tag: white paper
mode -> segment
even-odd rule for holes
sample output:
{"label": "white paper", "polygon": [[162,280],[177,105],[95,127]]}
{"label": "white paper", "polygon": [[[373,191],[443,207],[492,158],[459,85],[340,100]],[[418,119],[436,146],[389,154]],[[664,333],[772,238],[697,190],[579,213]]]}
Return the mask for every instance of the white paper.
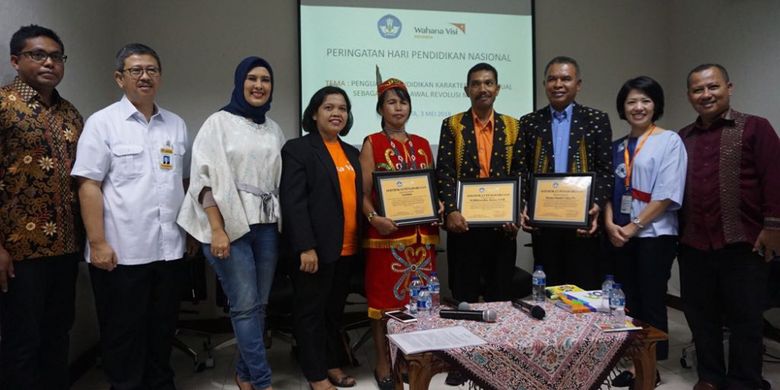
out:
{"label": "white paper", "polygon": [[461,325],[452,327],[440,328],[405,333],[401,333],[388,335],[390,341],[402,350],[406,354],[412,354],[420,352],[436,350],[442,350],[487,344],[486,341],[480,338]]}

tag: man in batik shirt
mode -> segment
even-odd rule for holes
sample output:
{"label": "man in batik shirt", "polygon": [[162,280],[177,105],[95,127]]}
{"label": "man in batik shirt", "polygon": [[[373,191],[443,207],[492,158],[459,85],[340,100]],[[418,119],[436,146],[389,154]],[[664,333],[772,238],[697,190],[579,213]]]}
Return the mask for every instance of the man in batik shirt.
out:
{"label": "man in batik shirt", "polygon": [[65,59],[63,41],[52,31],[43,27],[32,25],[19,28],[10,41],[10,63],[18,73],[12,83],[0,90],[0,388],[9,390],[24,389],[68,389],[69,332],[74,318],[74,294],[82,240],[75,181],[70,175],[83,120],[76,108],[60,96],[55,88],[63,77]]}

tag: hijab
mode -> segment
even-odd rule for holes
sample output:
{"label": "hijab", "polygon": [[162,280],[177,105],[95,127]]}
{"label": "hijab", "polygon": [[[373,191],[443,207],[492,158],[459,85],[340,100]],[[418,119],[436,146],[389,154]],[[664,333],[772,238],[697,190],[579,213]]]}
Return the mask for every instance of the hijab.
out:
{"label": "hijab", "polygon": [[[265,60],[258,57],[252,56],[246,58],[240,62],[235,71],[234,80],[234,87],[229,104],[220,109],[234,114],[245,117],[256,123],[261,124],[265,123],[266,118],[265,115],[270,109],[272,100],[273,88],[273,72],[269,63]],[[272,89],[269,94],[268,100],[264,105],[257,107],[250,105],[246,100],[244,96],[244,83],[249,72],[256,67],[263,67],[267,69],[271,77]]]}

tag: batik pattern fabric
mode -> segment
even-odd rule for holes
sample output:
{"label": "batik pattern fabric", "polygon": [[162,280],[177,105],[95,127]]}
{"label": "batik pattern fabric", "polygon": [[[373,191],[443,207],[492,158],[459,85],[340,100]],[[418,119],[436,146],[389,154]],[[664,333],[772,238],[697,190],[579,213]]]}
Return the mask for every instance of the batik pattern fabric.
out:
{"label": "batik pattern fabric", "polygon": [[83,127],[83,119],[75,107],[55,91],[50,108],[44,105],[38,92],[17,77],[12,83],[0,89],[0,240],[13,259],[18,260],[55,256],[79,252],[81,248],[83,233],[79,212],[76,181],[69,175],[75,158],[78,139]]}
{"label": "batik pattern fabric", "polygon": [[[436,246],[439,240],[438,227],[425,224],[402,226],[395,232],[388,235],[382,235],[369,223],[366,236],[363,242],[366,263],[365,278],[365,288],[368,305],[369,318],[380,319],[385,311],[403,307],[408,301],[408,286],[412,276],[416,276],[427,284],[432,271],[436,271]],[[374,170],[378,172],[407,170],[413,167],[420,169],[433,169],[430,144],[424,138],[414,135],[409,135],[409,140],[404,143],[390,139],[385,133],[379,132],[366,137],[372,146],[374,162]],[[373,197],[374,208],[379,209],[375,191]]]}
{"label": "batik pattern fabric", "polygon": [[[546,314],[544,322],[536,320],[512,306],[508,301],[472,305],[473,310],[494,310],[500,324],[471,321],[434,318],[433,328],[463,326],[488,343],[484,345],[436,351],[437,356],[452,365],[463,369],[474,384],[484,389],[519,389],[572,390],[598,388],[606,378],[614,365],[631,343],[630,332],[604,332],[596,326],[608,318],[604,313],[585,313],[574,315],[549,303],[543,304]],[[388,323],[388,334],[404,333],[418,330],[416,323],[401,323],[392,319]],[[396,362],[398,348],[391,342],[391,361]]]}

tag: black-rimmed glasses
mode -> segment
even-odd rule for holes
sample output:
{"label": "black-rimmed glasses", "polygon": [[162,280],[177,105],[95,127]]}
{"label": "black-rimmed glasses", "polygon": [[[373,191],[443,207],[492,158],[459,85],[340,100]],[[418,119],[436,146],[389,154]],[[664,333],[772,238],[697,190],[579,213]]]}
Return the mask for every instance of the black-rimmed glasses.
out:
{"label": "black-rimmed glasses", "polygon": [[160,68],[151,66],[146,68],[140,67],[135,67],[123,69],[123,71],[128,73],[132,77],[137,79],[141,77],[145,73],[151,77],[157,77],[160,73]]}
{"label": "black-rimmed glasses", "polygon": [[67,56],[59,52],[48,53],[44,51],[36,50],[38,51],[25,51],[20,53],[20,55],[24,55],[34,61],[38,63],[45,63],[46,60],[49,59],[56,63],[63,63],[67,61]]}

